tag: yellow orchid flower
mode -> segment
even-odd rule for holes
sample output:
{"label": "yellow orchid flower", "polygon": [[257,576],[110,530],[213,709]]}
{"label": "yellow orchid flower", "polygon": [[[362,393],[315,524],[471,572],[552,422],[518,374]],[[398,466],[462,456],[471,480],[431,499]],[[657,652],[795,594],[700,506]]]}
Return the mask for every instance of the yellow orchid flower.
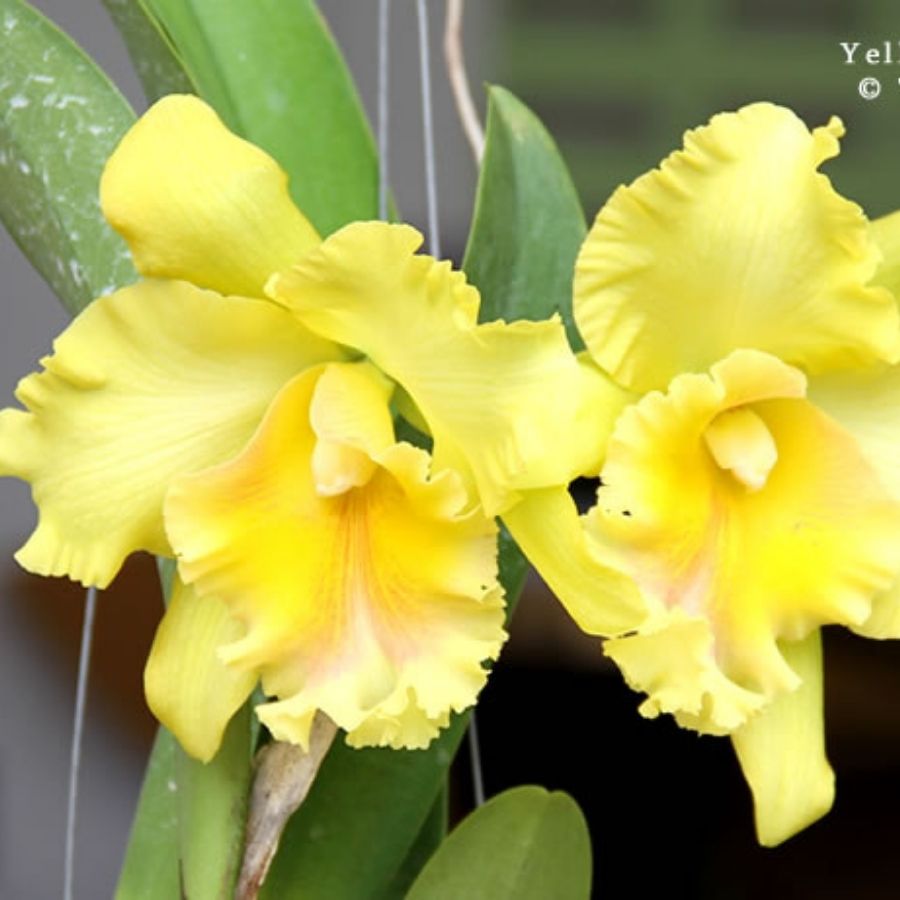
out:
{"label": "yellow orchid flower", "polygon": [[[879,243],[897,239],[896,219],[870,226],[859,207],[837,194],[818,166],[838,153],[843,127],[837,119],[812,132],[788,109],[762,103],[714,117],[708,125],[686,134],[684,148],[613,196],[599,213],[578,257],[574,288],[574,315],[597,369],[595,414],[606,437],[596,505],[581,519],[560,489],[536,494],[507,514],[507,522],[579,623],[592,633],[609,637],[604,647],[633,687],[648,695],[639,710],[648,717],[671,712],[680,724],[708,734],[730,735],[753,794],[760,842],[775,845],[827,812],[833,800],[833,775],[824,753],[820,627],[836,622],[873,637],[900,637],[900,366],[900,322],[896,298],[880,280],[900,282],[881,262]],[[639,589],[644,612],[629,619],[609,599],[613,574],[625,572]],[[565,536],[568,548],[565,567],[544,550],[546,529]]]}
{"label": "yellow orchid flower", "polygon": [[[323,240],[288,197],[286,176],[267,154],[229,133],[210,108],[195,98],[175,96],[160,101],[133,126],[107,164],[101,184],[102,210],[130,247],[142,281],[97,300],[57,339],[43,370],[22,380],[16,395],[26,409],[0,412],[0,472],[31,482],[40,523],[16,558],[28,570],[105,587],[131,551],[142,550],[179,558],[179,577],[150,655],[145,682],[150,706],[190,753],[204,760],[214,755],[228,720],[260,680],[270,698],[257,712],[276,737],[306,746],[313,717],[319,709],[344,729],[352,745],[426,746],[451,713],[471,706],[487,675],[481,663],[498,655],[503,639],[503,591],[497,581],[495,514],[515,503],[522,490],[566,480],[571,462],[549,451],[578,414],[583,371],[568,348],[560,322],[477,324],[478,292],[447,264],[415,253],[423,239],[413,228],[376,222],[351,224]],[[391,404],[402,404],[433,436],[433,454],[396,440]]]}

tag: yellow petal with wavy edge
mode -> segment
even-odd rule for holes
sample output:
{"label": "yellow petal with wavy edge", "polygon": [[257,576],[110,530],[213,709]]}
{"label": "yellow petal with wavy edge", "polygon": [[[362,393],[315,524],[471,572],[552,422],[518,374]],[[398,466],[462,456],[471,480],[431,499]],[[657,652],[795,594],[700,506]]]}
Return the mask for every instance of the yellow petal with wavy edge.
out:
{"label": "yellow petal with wavy edge", "polygon": [[522,500],[504,514],[503,519],[510,533],[522,551],[582,630],[589,634],[601,636],[617,635],[635,628],[646,618],[647,610],[632,580],[604,563],[588,544],[575,504],[566,486],[525,492]]}
{"label": "yellow petal with wavy edge", "polygon": [[837,119],[811,133],[790,110],[763,103],[715,116],[708,125],[686,133],[684,149],[673,153],[657,168],[617,191],[599,213],[577,259],[573,312],[587,346],[598,363],[620,383],[635,390],[663,389],[677,373],[704,371],[735,348],[758,348],[814,372],[846,368],[879,360],[896,361],[900,352],[900,318],[893,297],[884,288],[867,286],[881,258],[860,208],[835,192],[816,167],[838,153],[843,127]]}
{"label": "yellow petal with wavy edge", "polygon": [[727,677],[717,664],[715,654],[715,637],[711,623],[706,618],[691,615],[679,607],[658,613],[641,625],[638,634],[607,640],[603,652],[617,664],[631,688],[649,694],[638,709],[646,718],[655,718],[661,713],[672,713],[680,725],[712,734],[725,735],[745,722],[765,704],[767,698],[757,691],[744,688]]}
{"label": "yellow petal with wavy edge", "polygon": [[169,605],[157,630],[144,673],[144,684],[148,705],[159,721],[175,735],[186,752],[204,762],[209,761],[218,750],[225,729],[232,716],[250,695],[258,679],[257,673],[226,665],[219,659],[218,647],[239,640],[245,631],[241,623],[232,617],[224,603],[212,597],[201,597],[176,576]]}
{"label": "yellow petal with wavy edge", "polygon": [[106,586],[128,554],[139,549],[170,554],[162,523],[162,502],[172,478],[210,465],[236,453],[253,433],[271,399],[288,379],[309,365],[341,356],[337,347],[308,333],[286,312],[268,301],[225,298],[180,282],[143,282],[93,302],[55,342],[53,355],[42,360],[46,370],[23,378],[16,395],[29,412],[9,408],[0,413],[0,473],[29,480],[40,515],[38,527],[16,557],[27,570],[46,575],[66,575],[83,583]]}
{"label": "yellow petal with wavy edge", "polygon": [[452,468],[470,474],[487,513],[492,515],[513,504],[518,490],[568,481],[575,459],[582,459],[581,436],[571,428],[579,411],[582,376],[559,321],[476,324],[479,295],[451,265],[415,253],[423,239],[412,227],[374,222],[353,224],[334,234],[290,271],[274,278],[269,288],[273,297],[293,311],[306,326],[325,337],[358,349],[408,393],[429,426],[434,439],[434,469]]}
{"label": "yellow petal with wavy edge", "polygon": [[[299,375],[278,395],[253,439],[238,457],[215,468],[178,480],[166,502],[166,524],[184,576],[203,595],[219,596],[247,627],[246,637],[221,651],[228,662],[260,671],[266,693],[279,699],[258,709],[259,716],[277,738],[306,745],[313,714],[320,709],[349,733],[350,743],[423,748],[447,721],[448,712],[471,706],[487,676],[481,661],[496,657],[504,637],[502,590],[496,582],[496,525],[478,513],[460,514],[468,501],[459,479],[448,470],[430,478],[428,454],[407,444],[393,444],[373,455],[375,470],[365,484],[328,497],[317,491],[311,462],[317,437],[310,424],[310,406],[325,418],[329,406],[315,402],[318,387],[327,376],[331,392],[343,378],[348,392],[332,421],[316,423],[336,442],[343,422],[349,439],[358,440],[361,426],[376,419],[368,409],[348,416],[349,405],[364,395],[349,392],[368,364],[343,364]],[[357,446],[379,445],[380,436],[370,433]]]}
{"label": "yellow petal with wavy edge", "polygon": [[196,97],[173,95],[158,101],[127,133],[107,163],[101,181],[101,204],[105,217],[129,244],[138,272],[148,277],[180,279],[225,293],[261,297],[264,284],[272,273],[290,266],[319,241],[318,234],[289,198],[286,173],[265,152],[231,133],[210,107]]}
{"label": "yellow petal with wavy edge", "polygon": [[[833,373],[812,378],[809,387],[810,399],[836,420],[853,435],[867,461],[877,471],[879,479],[891,496],[900,502],[900,456],[897,449],[900,444],[900,366],[881,365],[859,372]],[[852,626],[854,631],[869,637],[882,638],[900,638],[900,580],[892,588],[875,599],[871,616],[861,624]]]}
{"label": "yellow petal with wavy edge", "polygon": [[797,689],[778,697],[761,713],[735,732],[732,739],[739,761],[753,793],[757,834],[760,843],[765,846],[775,846],[797,833],[827,813],[834,802],[834,775],[825,755],[824,740],[821,637],[816,630],[801,642],[783,642],[778,646],[784,658],[797,675],[800,683]]}
{"label": "yellow petal with wavy edge", "polygon": [[[652,392],[622,414],[609,444],[597,505],[585,519],[588,536],[636,581],[655,610],[634,637],[624,637],[612,653],[622,659],[623,648],[644,646],[655,661],[635,662],[644,651],[630,650],[629,679],[651,695],[648,709],[679,711],[679,719],[703,732],[722,733],[739,725],[741,707],[728,697],[737,686],[766,698],[796,686],[796,677],[778,649],[777,639],[800,640],[822,623],[862,624],[871,613],[873,598],[893,585],[900,563],[895,552],[900,536],[900,506],[891,499],[849,432],[802,397],[806,381],[799,371],[762,352],[735,351],[707,374],[676,377],[667,394]],[[707,446],[706,432],[722,415],[743,408],[758,417],[777,448],[777,461],[761,486],[748,485],[729,468],[721,468]],[[690,646],[702,691],[692,694],[683,683],[689,670],[657,661],[663,652],[676,654],[680,645]],[[709,673],[718,668],[728,685]]]}

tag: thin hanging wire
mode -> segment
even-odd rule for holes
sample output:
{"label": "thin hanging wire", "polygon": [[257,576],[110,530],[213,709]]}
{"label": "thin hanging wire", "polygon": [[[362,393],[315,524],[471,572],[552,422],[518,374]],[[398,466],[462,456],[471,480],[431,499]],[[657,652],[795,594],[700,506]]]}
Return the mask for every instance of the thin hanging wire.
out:
{"label": "thin hanging wire", "polygon": [[75,839],[77,819],[77,804],[88,680],[97,602],[97,589],[91,586],[86,593],[77,678],[73,733],[70,760],[64,863],[64,885],[63,894],[64,900],[73,900],[74,876]]}
{"label": "thin hanging wire", "polygon": [[[436,258],[441,257],[438,211],[431,84],[428,24],[426,0],[417,0],[419,50],[420,54],[420,82],[422,105],[427,211],[429,238],[428,245],[429,253]],[[475,712],[469,717],[468,740],[475,804],[480,807],[484,802],[485,797],[479,740]]]}
{"label": "thin hanging wire", "polygon": [[417,0],[419,51],[420,49],[420,84],[421,90],[427,205],[428,229],[428,249],[430,254],[437,258],[441,258],[437,195],[432,107],[427,9],[425,0]]}
{"label": "thin hanging wire", "polygon": [[468,743],[473,786],[473,791],[476,808],[485,803],[485,793],[477,721],[476,713],[473,708],[470,717],[468,732]]}
{"label": "thin hanging wire", "polygon": [[378,15],[378,64],[377,87],[377,123],[379,166],[378,205],[378,215],[381,220],[387,220],[388,216],[389,149],[389,26],[390,0],[379,0]]}

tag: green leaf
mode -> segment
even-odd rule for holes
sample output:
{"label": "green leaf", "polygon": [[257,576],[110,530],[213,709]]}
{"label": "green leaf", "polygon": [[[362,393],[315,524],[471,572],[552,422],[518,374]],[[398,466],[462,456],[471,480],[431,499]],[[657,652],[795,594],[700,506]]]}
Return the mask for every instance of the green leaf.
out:
{"label": "green leaf", "polygon": [[405,898],[410,888],[424,866],[436,851],[446,837],[448,822],[448,784],[445,782],[416,840],[399,869],[395,874],[393,880],[379,900],[393,900],[393,898]]}
{"label": "green leaf", "polygon": [[99,211],[99,180],[105,161],[135,117],[127,102],[85,53],[45,18],[21,0],[0,0],[0,218],[31,262],[74,315],[95,297],[136,279],[126,245],[106,224]]}
{"label": "green leaf", "polygon": [[377,163],[374,143],[350,74],[328,29],[312,0],[144,0],[145,6],[163,31],[200,95],[212,104],[231,129],[269,152],[289,172],[291,192],[297,204],[324,235],[352,220],[374,218],[377,213]]}
{"label": "green leaf", "polygon": [[251,708],[246,703],[230,721],[220,749],[212,761],[205,764],[191,758],[179,747],[176,756],[176,768],[179,808],[179,840],[183,889],[187,900],[230,900],[241,862],[252,761]]}
{"label": "green leaf", "polygon": [[574,800],[562,792],[548,792],[541,787],[527,786],[509,790],[495,797],[469,816],[455,829],[426,866],[407,896],[407,900],[541,900],[588,900],[591,890],[592,859],[589,833],[583,815]]}
{"label": "green leaf", "polygon": [[[352,750],[339,738],[323,764],[307,800],[289,822],[261,895],[264,900],[355,900],[362,897],[402,897],[404,893],[389,893],[402,882],[394,881],[415,846],[431,814],[468,723],[468,715],[454,715],[450,725],[426,751],[397,751],[386,749]],[[528,564],[504,530],[500,540],[500,578],[506,589],[510,616],[521,591]]]}
{"label": "green leaf", "polygon": [[156,23],[148,13],[143,0],[101,0],[124,40],[148,101],[153,102],[163,96],[172,93],[196,93],[195,88],[177,56]]}
{"label": "green leaf", "polygon": [[180,750],[174,737],[167,729],[160,726],[150,757],[116,893],[115,900],[169,900],[181,896],[178,857],[179,843],[177,783],[175,779],[175,767],[176,755]]}
{"label": "green leaf", "polygon": [[253,740],[251,704],[246,704],[233,718],[226,731],[220,751],[210,763],[203,764],[187,756],[169,730],[160,727],[151,753],[117,890],[114,900],[169,900],[182,896],[189,900],[230,900],[241,859],[247,799],[249,789]]}
{"label": "green leaf", "polygon": [[426,751],[397,751],[386,749],[353,750],[345,745],[340,737],[326,759],[306,801],[290,821],[260,897],[269,900],[351,900],[383,894],[410,851],[429,816],[465,730],[469,716],[456,716],[451,724]]}
{"label": "green leaf", "polygon": [[478,186],[474,214],[463,266],[469,280],[478,287],[482,297],[481,320],[545,319],[555,312],[561,313],[570,341],[577,348],[583,347],[572,320],[571,301],[574,262],[586,232],[583,210],[567,169],[552,139],[535,115],[507,90],[490,86],[485,149]]}

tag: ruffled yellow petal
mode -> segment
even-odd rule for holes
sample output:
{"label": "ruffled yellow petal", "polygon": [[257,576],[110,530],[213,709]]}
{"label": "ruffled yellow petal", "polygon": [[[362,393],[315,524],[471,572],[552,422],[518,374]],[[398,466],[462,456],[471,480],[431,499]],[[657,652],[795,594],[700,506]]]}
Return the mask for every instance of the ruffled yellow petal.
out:
{"label": "ruffled yellow petal", "polygon": [[270,274],[288,267],[319,242],[318,234],[289,198],[286,173],[265,152],[229,132],[212,109],[196,97],[173,95],[160,100],[131,128],[107,163],[101,182],[101,203],[104,215],[129,244],[138,271],[148,277],[181,279],[228,294],[259,296]]}
{"label": "ruffled yellow petal", "polygon": [[350,225],[333,235],[291,270],[272,280],[269,289],[275,299],[291,309],[308,328],[330,339],[358,349],[409,394],[434,435],[434,469],[454,468],[473,480],[488,515],[512,505],[518,490],[566,482],[581,451],[570,439],[581,402],[582,376],[559,321],[476,324],[479,295],[451,265],[415,253],[423,238],[412,227],[373,222]]}
{"label": "ruffled yellow petal", "polygon": [[340,445],[340,422],[346,423],[345,437],[359,448],[380,445],[378,418],[368,409],[349,415],[350,403],[385,402],[381,378],[367,399],[349,389],[372,368],[366,363],[335,365],[300,375],[282,390],[251,442],[237,458],[205,472],[180,479],[165,504],[167,529],[180,558],[180,572],[203,595],[219,596],[247,627],[246,637],[222,650],[224,660],[260,671],[266,692],[277,700],[258,709],[259,716],[276,737],[305,745],[315,710],[321,710],[348,732],[350,743],[425,747],[450,714],[472,704],[487,675],[481,661],[496,657],[504,637],[502,591],[496,580],[496,526],[478,513],[461,514],[468,501],[459,479],[448,470],[430,479],[428,454],[409,445],[394,443],[371,456],[375,465],[368,480],[333,495],[318,490],[311,463],[318,437],[309,420],[320,384],[333,393],[345,379],[344,410],[318,426]]}
{"label": "ruffled yellow petal", "polygon": [[576,508],[566,486],[526,492],[522,500],[503,515],[504,522],[517,544],[578,625],[588,634],[603,636],[617,635],[637,627],[646,618],[646,608],[632,580],[605,564],[589,545]]}
{"label": "ruffled yellow petal", "polygon": [[[873,598],[893,585],[900,564],[896,553],[900,532],[900,506],[887,497],[880,480],[849,433],[802,397],[805,385],[802,373],[758,351],[737,351],[706,374],[676,377],[666,395],[652,392],[622,414],[610,442],[597,505],[586,518],[587,537],[636,580],[654,611],[633,637],[622,638],[621,646],[655,648],[650,655],[661,656],[661,647],[691,646],[695,661],[704,660],[703,691],[691,695],[682,683],[688,670],[655,661],[635,662],[643,653],[634,649],[626,670],[633,684],[651,695],[648,709],[673,711],[700,730],[720,734],[739,725],[741,707],[728,699],[737,686],[766,698],[795,687],[798,680],[778,649],[778,639],[799,640],[823,623],[862,624],[871,613]],[[711,452],[707,435],[711,426],[747,437],[746,459],[757,460],[760,442],[774,441],[778,459],[764,477],[749,479]],[[750,428],[733,417],[739,409],[754,414]],[[709,668],[715,667],[730,684],[726,685]]]}
{"label": "ruffled yellow petal", "polygon": [[599,364],[621,384],[639,391],[665,387],[678,373],[703,371],[738,347],[757,348],[814,372],[845,368],[877,360],[896,361],[900,352],[900,318],[892,295],[881,287],[867,286],[881,258],[860,208],[837,194],[816,168],[836,153],[843,127],[837,119],[811,133],[790,110],[762,103],[714,117],[708,125],[685,134],[685,148],[672,154],[657,168],[617,191],[599,213],[581,251],[575,274],[574,313],[587,347]]}
{"label": "ruffled yellow petal", "polygon": [[228,722],[252,692],[257,680],[257,673],[225,665],[219,658],[218,648],[242,638],[244,630],[240,622],[231,616],[225,604],[213,597],[201,597],[176,576],[169,606],[157,631],[144,673],[145,692],[150,710],[177,738],[187,753],[205,762],[215,756]]}
{"label": "ruffled yellow petal", "polygon": [[757,691],[747,689],[728,678],[717,664],[715,653],[715,637],[711,623],[703,616],[693,616],[677,607],[658,614],[643,624],[637,634],[608,640],[604,645],[604,651],[619,667],[631,688],[648,694],[638,711],[647,718],[655,718],[661,713],[672,713],[680,725],[712,734],[727,734],[745,722],[765,704],[767,698]]}
{"label": "ruffled yellow petal", "polygon": [[85,584],[107,585],[129,552],[140,549],[163,554],[171,553],[162,525],[162,501],[172,478],[207,466],[235,454],[249,439],[272,398],[288,379],[311,364],[341,357],[337,348],[305,331],[288,313],[268,301],[227,298],[177,282],[143,282],[93,302],[54,343],[54,354],[42,361],[46,370],[24,378],[16,394],[28,411],[8,409],[0,413],[0,473],[29,480],[40,515],[38,527],[16,557],[25,568],[43,575],[66,575]]}
{"label": "ruffled yellow petal", "polygon": [[735,732],[732,738],[741,766],[753,793],[758,841],[765,846],[776,846],[827,813],[834,800],[834,775],[825,755],[824,742],[821,639],[818,632],[814,632],[801,642],[780,644],[780,652],[799,678],[799,688],[778,697],[761,713]]}

